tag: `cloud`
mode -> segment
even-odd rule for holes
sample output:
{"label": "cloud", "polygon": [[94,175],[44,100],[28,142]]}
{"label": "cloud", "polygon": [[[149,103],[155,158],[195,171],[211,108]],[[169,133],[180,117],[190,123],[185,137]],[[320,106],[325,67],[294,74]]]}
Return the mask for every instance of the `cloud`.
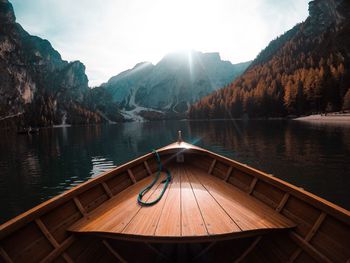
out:
{"label": "cloud", "polygon": [[30,33],[49,40],[66,60],[80,60],[86,65],[91,87],[97,85],[108,80],[112,76],[133,66],[140,61],[148,61],[156,63],[167,53],[179,49],[187,48],[202,51],[215,51],[220,52],[222,57],[235,63],[252,59],[273,39],[307,17],[307,0],[234,0],[151,0],[147,1],[137,0],[106,0],[102,1],[90,0],[73,1],[69,0],[12,0],[18,21]]}

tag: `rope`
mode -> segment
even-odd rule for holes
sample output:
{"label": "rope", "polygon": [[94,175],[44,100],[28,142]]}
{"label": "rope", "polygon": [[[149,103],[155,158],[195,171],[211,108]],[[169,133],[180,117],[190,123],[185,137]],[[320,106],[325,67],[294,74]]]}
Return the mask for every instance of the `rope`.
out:
{"label": "rope", "polygon": [[157,151],[152,149],[152,153],[155,155],[158,166],[158,170],[156,176],[152,182],[142,190],[140,192],[137,199],[138,203],[142,206],[151,206],[155,204],[160,201],[162,197],[165,192],[167,187],[169,184],[171,180],[171,175],[169,170],[165,168],[164,167],[167,177],[167,178],[160,183],[164,183],[164,185],[162,191],[158,197],[158,198],[150,202],[142,201],[143,196],[154,186],[159,179],[161,172],[163,169],[161,162],[160,157]]}

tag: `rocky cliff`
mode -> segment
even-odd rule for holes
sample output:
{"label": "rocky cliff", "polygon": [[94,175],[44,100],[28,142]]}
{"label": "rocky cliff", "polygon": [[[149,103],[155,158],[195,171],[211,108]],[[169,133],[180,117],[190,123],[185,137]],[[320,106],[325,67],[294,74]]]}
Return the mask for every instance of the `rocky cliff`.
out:
{"label": "rocky cliff", "polygon": [[2,127],[7,125],[26,126],[50,126],[56,124],[60,124],[63,116],[67,116],[67,123],[74,124],[97,123],[102,122],[101,116],[85,104],[86,97],[91,92],[88,86],[88,79],[85,73],[85,67],[80,61],[70,62],[62,60],[61,56],[51,45],[48,41],[29,34],[17,23],[12,5],[6,0],[0,0],[0,124]]}

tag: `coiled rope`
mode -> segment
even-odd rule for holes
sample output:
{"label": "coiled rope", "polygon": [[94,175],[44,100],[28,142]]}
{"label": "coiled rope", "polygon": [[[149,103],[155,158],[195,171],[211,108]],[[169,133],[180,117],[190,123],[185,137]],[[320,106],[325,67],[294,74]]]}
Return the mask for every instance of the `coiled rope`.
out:
{"label": "coiled rope", "polygon": [[142,190],[140,192],[137,199],[138,203],[142,206],[151,206],[155,204],[160,201],[168,186],[171,180],[171,174],[169,170],[165,168],[164,169],[166,173],[167,177],[166,179],[161,182],[161,183],[165,183],[164,184],[162,191],[158,197],[158,198],[154,200],[149,202],[145,201],[142,201],[143,196],[156,184],[159,179],[161,173],[163,169],[163,167],[161,163],[160,157],[157,151],[152,149],[152,153],[155,155],[158,166],[158,170],[156,175],[153,181],[147,186]]}

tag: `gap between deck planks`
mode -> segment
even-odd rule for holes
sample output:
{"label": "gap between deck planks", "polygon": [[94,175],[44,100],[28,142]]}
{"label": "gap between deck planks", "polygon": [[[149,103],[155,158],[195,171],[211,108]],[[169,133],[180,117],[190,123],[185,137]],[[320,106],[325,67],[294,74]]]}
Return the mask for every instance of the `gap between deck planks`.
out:
{"label": "gap between deck planks", "polygon": [[[102,232],[138,236],[161,237],[185,237],[206,236],[241,233],[247,231],[265,230],[289,228],[295,226],[292,222],[271,208],[222,180],[211,175],[197,168],[181,164],[168,167],[172,175],[172,180],[161,200],[156,204],[150,207],[140,207],[136,200],[139,191],[149,184],[153,177],[148,177],[138,182],[109,200],[90,214],[87,219],[82,219],[69,230],[77,232]],[[163,187],[159,180],[158,185],[154,186],[145,198],[153,200],[159,196]]]}

